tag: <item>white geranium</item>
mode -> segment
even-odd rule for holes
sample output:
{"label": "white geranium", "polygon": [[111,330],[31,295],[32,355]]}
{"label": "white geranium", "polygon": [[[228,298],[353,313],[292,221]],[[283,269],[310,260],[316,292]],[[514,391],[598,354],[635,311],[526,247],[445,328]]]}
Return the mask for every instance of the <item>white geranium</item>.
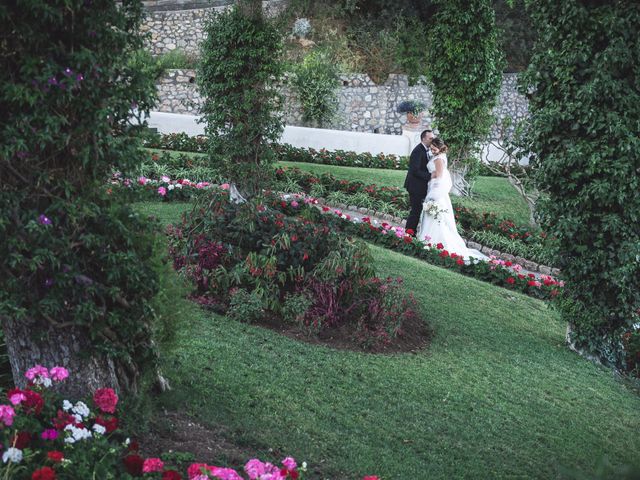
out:
{"label": "white geranium", "polygon": [[84,428],[78,428],[72,424],[68,424],[63,430],[70,432],[72,436],[67,436],[64,441],[71,444],[81,440],[87,439],[92,437],[91,433],[88,429]]}
{"label": "white geranium", "polygon": [[98,424],[94,424],[92,428],[96,433],[100,435],[104,435],[106,431],[106,428],[102,425]]}
{"label": "white geranium", "polygon": [[22,450],[12,447],[10,447],[3,453],[2,458],[3,462],[6,463],[10,462],[15,463],[20,463],[23,458],[23,454]]}
{"label": "white geranium", "polygon": [[90,413],[90,411],[87,405],[83,402],[79,401],[73,406],[72,411],[75,414],[81,415],[83,417],[88,417]]}
{"label": "white geranium", "polygon": [[73,404],[69,401],[68,400],[64,400],[63,403],[63,410],[66,412],[73,408]]}

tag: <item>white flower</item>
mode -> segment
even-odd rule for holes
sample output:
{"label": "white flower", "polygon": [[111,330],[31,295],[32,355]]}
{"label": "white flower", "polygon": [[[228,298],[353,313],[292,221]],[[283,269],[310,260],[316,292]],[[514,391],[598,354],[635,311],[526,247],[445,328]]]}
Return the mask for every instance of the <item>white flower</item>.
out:
{"label": "white flower", "polygon": [[52,383],[52,380],[49,378],[42,378],[41,381],[42,385],[46,388],[47,388],[51,387]]}
{"label": "white flower", "polygon": [[10,462],[15,463],[20,463],[23,458],[23,454],[22,450],[12,447],[10,447],[3,453],[2,458],[3,462],[6,463]]}
{"label": "white flower", "polygon": [[124,445],[127,446],[130,444],[130,438],[126,438],[124,442]]}
{"label": "white flower", "polygon": [[82,415],[78,414],[73,414],[73,416],[78,423],[79,423],[83,422],[84,418]]}
{"label": "white flower", "polygon": [[106,431],[106,428],[102,425],[98,424],[94,424],[92,428],[97,434],[104,435]]}
{"label": "white flower", "polygon": [[70,410],[73,406],[70,401],[66,400],[64,400],[63,403],[63,409],[65,412]]}
{"label": "white flower", "polygon": [[84,402],[78,401],[72,409],[73,413],[81,415],[82,417],[86,417],[90,415],[90,411],[87,405]]}
{"label": "white flower", "polygon": [[175,184],[175,188],[182,189],[183,187],[183,185],[179,183],[177,184]]}
{"label": "white flower", "polygon": [[69,424],[63,429],[71,433],[70,437],[65,438],[65,443],[74,443],[78,441],[92,437],[91,432],[85,428],[78,428],[71,424]]}
{"label": "white flower", "polygon": [[176,187],[172,184],[169,184],[167,188],[168,188],[169,191],[173,190]]}

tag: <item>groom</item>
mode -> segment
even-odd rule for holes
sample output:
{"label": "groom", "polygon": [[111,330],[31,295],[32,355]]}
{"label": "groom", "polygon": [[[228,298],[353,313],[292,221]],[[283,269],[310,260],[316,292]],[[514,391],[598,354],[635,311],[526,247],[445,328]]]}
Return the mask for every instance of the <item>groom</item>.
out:
{"label": "groom", "polygon": [[405,189],[408,191],[410,200],[410,212],[406,220],[405,230],[412,230],[411,236],[416,236],[418,223],[422,212],[422,205],[427,193],[427,187],[430,180],[431,176],[427,169],[427,164],[430,158],[431,154],[429,147],[434,136],[432,130],[428,129],[421,132],[421,141],[413,150],[410,156],[409,167],[407,175],[404,184]]}

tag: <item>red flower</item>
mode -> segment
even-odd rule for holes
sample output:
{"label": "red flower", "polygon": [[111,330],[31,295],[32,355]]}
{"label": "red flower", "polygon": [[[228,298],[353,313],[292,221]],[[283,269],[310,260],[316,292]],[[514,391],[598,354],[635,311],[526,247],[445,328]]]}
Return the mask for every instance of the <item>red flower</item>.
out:
{"label": "red flower", "polygon": [[139,449],[139,444],[137,441],[133,440],[134,441],[131,441],[128,447],[128,450],[133,451],[138,451]]}
{"label": "red flower", "polygon": [[445,258],[449,256],[449,252],[447,250],[443,250],[439,255],[441,256],[439,257]]}
{"label": "red flower", "polygon": [[307,252],[304,252],[303,259],[303,261],[305,261],[309,259],[309,254],[308,256]]}
{"label": "red flower", "polygon": [[527,282],[527,285],[531,287],[536,286],[537,286],[537,282],[533,280],[531,280]]}
{"label": "red flower", "polygon": [[450,257],[454,259],[458,257],[458,255],[454,252],[453,251],[450,255]]}
{"label": "red flower", "polygon": [[464,265],[464,260],[463,260],[460,258],[459,257],[456,261],[457,264],[461,266]]}
{"label": "red flower", "polygon": [[507,283],[510,284],[514,284],[515,282],[515,278],[511,277],[508,277],[506,280]]}
{"label": "red flower", "polygon": [[18,449],[22,450],[28,447],[31,441],[31,434],[28,432],[22,431],[14,434],[12,441],[12,446]]}
{"label": "red flower", "polygon": [[116,407],[118,401],[118,397],[113,389],[109,388],[103,388],[95,391],[93,398],[94,403],[104,412],[109,413],[115,413]]}
{"label": "red flower", "polygon": [[32,480],[55,480],[56,478],[55,472],[52,468],[47,466],[37,470],[33,472],[32,477],[31,475]]}
{"label": "red flower", "polygon": [[554,297],[558,295],[559,291],[557,289],[553,289],[550,293],[551,296]]}
{"label": "red flower", "polygon": [[412,229],[407,229],[406,232],[408,235],[414,235],[415,233],[416,232]]}
{"label": "red flower", "polygon": [[535,278],[535,274],[531,273],[529,273],[528,276],[530,278]]}
{"label": "red flower", "polygon": [[510,261],[506,261],[505,264],[506,267],[510,267],[514,264]]}
{"label": "red flower", "polygon": [[404,238],[404,242],[408,244],[411,243],[412,243],[413,239],[414,238],[409,235],[406,235]]}
{"label": "red flower", "polygon": [[444,247],[442,243],[438,243],[436,246],[437,249],[442,250]]}
{"label": "red flower", "polygon": [[59,430],[63,430],[66,426],[70,424],[75,425],[77,420],[71,415],[61,410],[58,410],[57,417],[52,420],[54,427]]}
{"label": "red flower", "polygon": [[325,206],[323,206],[322,209],[323,212],[326,212],[330,210],[331,209]]}
{"label": "red flower", "polygon": [[126,471],[131,475],[135,477],[142,477],[142,469],[144,461],[140,455],[136,454],[130,454],[123,459],[123,461]]}
{"label": "red flower", "polygon": [[7,394],[8,399],[13,395],[18,393],[22,393],[26,398],[21,404],[27,414],[32,414],[39,415],[44,407],[44,401],[41,395],[33,390],[27,389],[23,390],[17,389],[11,389]]}
{"label": "red flower", "polygon": [[379,477],[374,475],[375,476],[366,476],[362,479],[365,480],[379,480]]}
{"label": "red flower", "polygon": [[295,233],[292,237],[291,235],[291,240],[292,242],[296,242],[298,239],[297,235]]}
{"label": "red flower", "polygon": [[101,425],[106,428],[106,433],[111,433],[116,430],[117,430],[118,426],[118,420],[116,417],[106,418],[100,415],[98,415],[95,420],[95,423]]}
{"label": "red flower", "polygon": [[166,470],[162,475],[161,480],[182,480],[182,477],[177,471],[173,470]]}
{"label": "red flower", "polygon": [[61,451],[53,450],[55,451],[51,451],[47,452],[47,456],[49,460],[53,461],[54,463],[58,463],[62,461],[64,459],[64,455]]}

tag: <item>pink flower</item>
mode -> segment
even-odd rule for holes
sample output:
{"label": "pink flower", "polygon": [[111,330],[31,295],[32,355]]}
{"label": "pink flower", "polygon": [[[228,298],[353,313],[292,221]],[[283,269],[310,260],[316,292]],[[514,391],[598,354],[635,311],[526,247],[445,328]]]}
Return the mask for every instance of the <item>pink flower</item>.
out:
{"label": "pink flower", "polygon": [[217,478],[221,480],[243,480],[243,478],[234,470],[230,468],[209,467],[212,475]]}
{"label": "pink flower", "polygon": [[12,406],[6,405],[0,405],[0,421],[5,424],[3,425],[10,426],[13,424],[13,419],[15,415],[15,412]]}
{"label": "pink flower", "polygon": [[69,377],[69,373],[67,369],[63,367],[57,366],[52,368],[51,368],[49,373],[50,373],[52,380],[57,381],[62,381]]}
{"label": "pink flower", "polygon": [[257,459],[251,459],[245,464],[244,469],[249,477],[249,479],[253,480],[258,478],[266,472],[264,463]]}
{"label": "pink flower", "polygon": [[166,188],[161,186],[161,187],[158,188],[157,193],[161,196],[165,196],[167,192],[167,190]]}
{"label": "pink flower", "polygon": [[44,440],[54,440],[58,438],[58,431],[55,429],[45,429],[41,434],[41,438]]}
{"label": "pink flower", "polygon": [[49,373],[48,369],[40,365],[36,365],[28,370],[25,374],[26,378],[32,381],[38,377],[43,378],[49,378]]}
{"label": "pink flower", "polygon": [[14,405],[18,405],[27,399],[26,395],[22,392],[18,391],[19,392],[10,395],[9,397],[9,401]]}
{"label": "pink flower", "polygon": [[145,185],[148,181],[147,177],[141,176],[138,179],[138,184],[143,185]]}
{"label": "pink flower", "polygon": [[158,458],[149,458],[144,460],[142,469],[143,473],[162,472],[164,467],[164,464],[162,460]]}
{"label": "pink flower", "polygon": [[[187,470],[188,478],[191,480],[193,480],[201,476],[203,471],[207,471],[211,472],[213,468],[204,463],[194,463],[189,466]],[[204,477],[207,478],[209,477]]]}
{"label": "pink flower", "polygon": [[226,183],[220,185],[220,188],[224,190],[228,190],[230,188],[230,184]]}
{"label": "pink flower", "polygon": [[295,208],[296,208],[300,205],[299,204],[298,202],[294,200],[294,201],[291,202],[291,206]]}
{"label": "pink flower", "polygon": [[282,464],[289,470],[294,470],[297,468],[297,464],[295,460],[291,457],[286,457],[286,458],[282,460]]}
{"label": "pink flower", "polygon": [[165,183],[169,183],[170,181],[170,177],[169,177],[165,175],[164,175],[162,176],[161,177],[161,181]]}
{"label": "pink flower", "polygon": [[116,407],[118,401],[118,397],[113,389],[109,388],[97,389],[93,397],[94,402],[103,412],[110,413],[115,413]]}

